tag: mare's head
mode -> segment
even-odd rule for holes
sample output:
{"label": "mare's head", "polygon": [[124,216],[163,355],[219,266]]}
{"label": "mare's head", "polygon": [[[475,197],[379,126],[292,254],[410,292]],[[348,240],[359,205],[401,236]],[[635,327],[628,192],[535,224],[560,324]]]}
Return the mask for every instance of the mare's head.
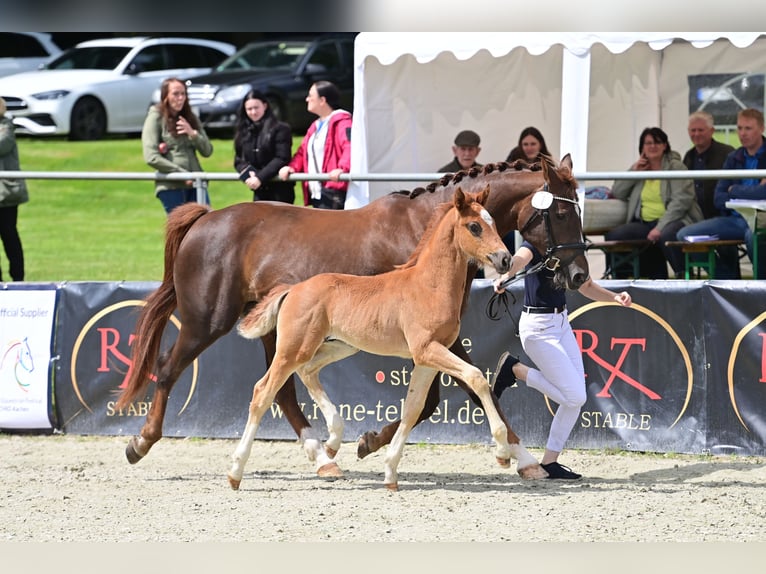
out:
{"label": "mare's head", "polygon": [[523,237],[533,245],[543,257],[545,268],[555,272],[554,283],[561,288],[577,289],[589,278],[589,267],[585,252],[586,247],[583,236],[580,212],[576,193],[577,183],[573,176],[571,158],[568,153],[557,167],[547,160],[542,162],[544,184],[515,205],[513,209],[516,213],[519,231]]}
{"label": "mare's head", "polygon": [[462,251],[481,266],[491,265],[497,273],[502,274],[509,270],[511,257],[497,230],[494,220],[485,207],[490,193],[490,188],[487,184],[483,190],[475,194],[469,193],[464,193],[461,187],[457,188],[453,197],[453,205],[456,211],[457,221],[455,228],[455,237]]}

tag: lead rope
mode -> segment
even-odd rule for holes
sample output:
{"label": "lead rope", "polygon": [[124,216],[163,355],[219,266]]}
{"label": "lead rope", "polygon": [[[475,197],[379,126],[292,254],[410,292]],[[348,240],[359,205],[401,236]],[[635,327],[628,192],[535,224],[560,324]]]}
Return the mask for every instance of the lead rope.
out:
{"label": "lead rope", "polygon": [[[501,312],[500,308],[516,323],[508,303],[508,299],[507,290],[499,293],[494,290],[486,306],[485,312],[489,319],[496,321],[501,319]],[[521,272],[501,283],[499,286],[505,289],[512,284],[524,278],[528,275],[536,273],[543,269],[545,265],[545,261],[540,261],[529,269]],[[515,295],[511,294],[514,306],[516,303]]]}

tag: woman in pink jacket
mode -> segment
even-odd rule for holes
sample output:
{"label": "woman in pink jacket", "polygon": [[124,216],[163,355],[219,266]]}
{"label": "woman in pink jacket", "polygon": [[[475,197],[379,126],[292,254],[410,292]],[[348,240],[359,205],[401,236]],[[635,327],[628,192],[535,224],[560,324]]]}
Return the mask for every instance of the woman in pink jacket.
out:
{"label": "woman in pink jacket", "polygon": [[333,83],[326,81],[318,81],[312,85],[306,98],[308,112],[318,115],[318,119],[311,124],[298,149],[289,163],[280,169],[279,178],[286,181],[291,173],[328,174],[331,181],[303,181],[304,204],[323,209],[343,209],[348,185],[348,181],[339,181],[339,174],[350,171],[350,137],[352,121],[352,114],[340,108],[340,92]]}

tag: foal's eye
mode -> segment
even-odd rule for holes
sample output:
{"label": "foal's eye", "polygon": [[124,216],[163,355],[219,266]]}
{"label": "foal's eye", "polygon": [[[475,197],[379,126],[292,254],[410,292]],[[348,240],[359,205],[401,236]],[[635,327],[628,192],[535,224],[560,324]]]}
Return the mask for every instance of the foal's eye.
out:
{"label": "foal's eye", "polygon": [[482,232],[482,228],[480,224],[476,222],[472,222],[467,224],[467,227],[471,234],[477,237],[481,236]]}

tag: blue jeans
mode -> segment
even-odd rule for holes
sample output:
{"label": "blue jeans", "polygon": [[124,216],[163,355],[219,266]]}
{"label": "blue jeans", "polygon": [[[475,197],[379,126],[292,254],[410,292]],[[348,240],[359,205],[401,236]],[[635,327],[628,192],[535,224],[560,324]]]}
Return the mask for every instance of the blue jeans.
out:
{"label": "blue jeans", "polygon": [[[179,188],[177,189],[168,189],[158,192],[157,196],[161,201],[166,212],[168,214],[176,207],[185,203],[197,201],[197,188]],[[205,194],[205,204],[210,206],[210,200],[206,189]]]}
{"label": "blue jeans", "polygon": [[[684,242],[689,235],[717,235],[720,240],[745,240],[749,230],[747,223],[742,217],[731,215],[711,218],[683,227],[677,234],[677,239]],[[741,279],[738,248],[735,247],[721,247],[716,250],[716,266],[715,279]],[[751,253],[750,245],[747,252]]]}

